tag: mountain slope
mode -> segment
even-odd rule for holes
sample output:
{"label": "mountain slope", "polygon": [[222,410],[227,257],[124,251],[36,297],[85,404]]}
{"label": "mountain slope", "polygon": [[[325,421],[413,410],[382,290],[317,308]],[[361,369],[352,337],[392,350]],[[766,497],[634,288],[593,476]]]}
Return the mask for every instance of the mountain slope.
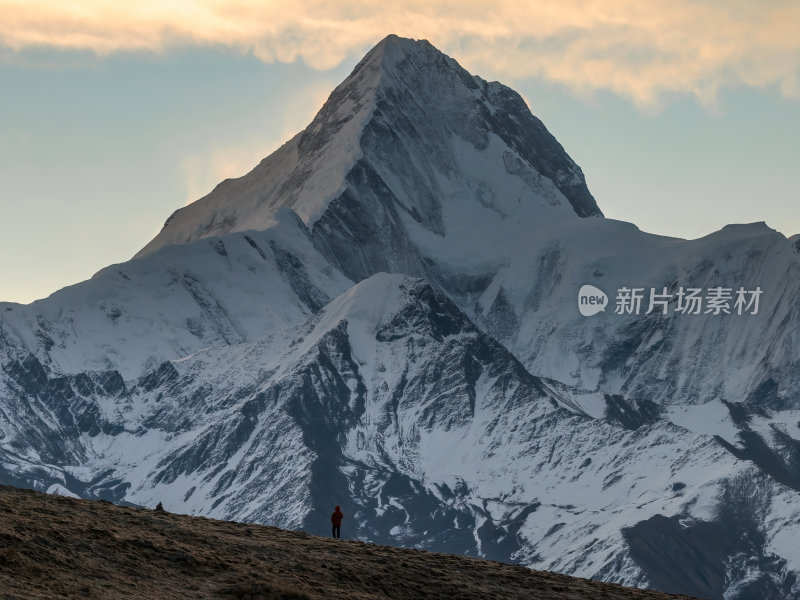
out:
{"label": "mountain slope", "polygon": [[140,598],[245,598],[299,600],[357,598],[361,600],[435,598],[528,598],[533,595],[544,600],[559,600],[602,597],[608,600],[662,600],[686,598],[579,579],[468,558],[372,545],[346,540],[330,540],[270,527],[205,519],[50,496],[0,486],[0,511],[13,518],[1,520],[0,583],[8,600],[49,597]]}
{"label": "mountain slope", "polygon": [[108,267],[88,281],[67,288],[27,306],[0,302],[0,341],[5,351],[23,357],[32,352],[54,374],[68,374],[89,370],[118,370],[125,379],[135,379],[167,360],[183,357],[210,346],[257,340],[301,323],[332,299],[353,284],[315,252],[306,229],[289,210],[276,213],[277,225],[266,231],[242,233],[224,238],[201,239],[193,244],[170,246],[143,258]]}
{"label": "mountain slope", "polygon": [[[3,467],[15,483],[151,506],[160,500],[171,511],[268,523],[325,534],[327,505],[339,502],[351,516],[351,530],[361,539],[524,563],[529,566],[641,585],[660,577],[661,588],[716,599],[732,584],[752,583],[755,560],[759,593],[791,593],[793,580],[785,559],[773,552],[772,541],[796,534],[800,508],[793,504],[794,492],[735,457],[720,439],[691,432],[622,399],[606,398],[606,422],[567,409],[545,381],[530,374],[509,351],[482,332],[447,298],[420,280],[380,273],[345,291],[301,326],[257,342],[217,346],[162,366],[127,386],[118,373],[87,373],[77,377],[48,379],[33,358],[5,371],[11,376],[3,395],[19,407],[29,406],[40,421],[18,421],[15,433],[7,429]],[[696,581],[652,570],[658,553],[640,545],[654,534],[648,523],[665,515],[680,521],[684,543],[710,554]],[[704,549],[703,531],[728,528],[726,494],[735,499],[739,529],[754,532],[752,541]],[[588,398],[575,399],[591,410]]]}

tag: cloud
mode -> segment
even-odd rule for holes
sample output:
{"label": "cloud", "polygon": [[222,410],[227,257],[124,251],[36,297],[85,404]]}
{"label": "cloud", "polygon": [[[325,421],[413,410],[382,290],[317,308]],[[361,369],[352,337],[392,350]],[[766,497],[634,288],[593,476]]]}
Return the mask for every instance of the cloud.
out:
{"label": "cloud", "polygon": [[0,0],[0,44],[15,51],[44,47],[68,50],[88,50],[103,55],[119,51],[164,51],[175,47],[198,46],[226,47],[253,54],[266,62],[290,62],[299,58],[315,68],[328,69],[340,64],[346,57],[360,53],[388,33],[429,40],[470,69],[490,77],[511,80],[535,77],[565,85],[579,93],[609,90],[642,105],[653,105],[665,94],[694,94],[703,104],[713,103],[720,88],[740,86],[775,86],[785,97],[800,98],[800,4],[795,0],[748,1],[744,0],[676,0],[660,3],[631,0],[547,0],[525,3],[509,0],[409,0],[399,3],[276,0],[259,2],[240,0],[140,0],[130,3],[114,3],[103,0],[60,0],[56,1]]}
{"label": "cloud", "polygon": [[280,124],[280,131],[271,139],[259,135],[227,142],[211,142],[205,147],[188,154],[181,162],[181,170],[186,191],[186,204],[193,202],[209,193],[215,186],[225,179],[241,177],[252,169],[263,159],[305,127],[322,107],[335,83],[323,79],[295,89],[286,100],[280,114],[271,114],[270,118]]}
{"label": "cloud", "polygon": [[185,157],[181,165],[181,169],[186,189],[186,197],[185,206],[209,193],[217,184],[226,179],[240,177],[256,166],[263,157],[269,155],[274,148],[272,144],[260,142],[256,140],[249,140],[244,142],[213,146]]}

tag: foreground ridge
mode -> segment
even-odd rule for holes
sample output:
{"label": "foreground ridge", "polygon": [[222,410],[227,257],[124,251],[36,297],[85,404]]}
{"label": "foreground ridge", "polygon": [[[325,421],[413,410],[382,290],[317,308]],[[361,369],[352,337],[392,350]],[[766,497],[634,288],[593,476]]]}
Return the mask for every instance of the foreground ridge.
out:
{"label": "foreground ridge", "polygon": [[306,599],[501,598],[645,600],[689,598],[652,591],[640,590],[473,558],[367,544],[350,540],[335,540],[264,526],[215,520],[114,505],[104,501],[78,500],[0,485],[0,586],[6,599],[67,597],[112,598],[199,598]]}

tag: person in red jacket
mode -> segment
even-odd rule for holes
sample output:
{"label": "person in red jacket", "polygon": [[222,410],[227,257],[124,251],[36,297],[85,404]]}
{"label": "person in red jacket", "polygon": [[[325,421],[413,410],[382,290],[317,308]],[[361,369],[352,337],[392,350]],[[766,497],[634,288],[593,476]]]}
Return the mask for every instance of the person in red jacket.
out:
{"label": "person in red jacket", "polygon": [[336,538],[340,538],[340,532],[342,520],[344,516],[340,509],[340,506],[337,505],[334,511],[331,516],[332,530],[332,537]]}

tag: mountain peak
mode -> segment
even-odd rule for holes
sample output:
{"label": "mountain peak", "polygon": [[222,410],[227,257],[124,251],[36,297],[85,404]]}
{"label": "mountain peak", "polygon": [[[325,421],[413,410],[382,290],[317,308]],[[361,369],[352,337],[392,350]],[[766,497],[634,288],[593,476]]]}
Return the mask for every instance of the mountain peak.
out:
{"label": "mountain peak", "polygon": [[406,83],[420,83],[423,78],[428,85],[424,87],[418,86],[413,90],[415,95],[436,95],[453,87],[447,79],[451,78],[466,85],[468,89],[475,90],[483,80],[470,74],[455,60],[442,52],[425,39],[418,40],[400,37],[391,33],[373,47],[356,66],[348,79],[358,75],[364,69],[377,71],[380,76],[380,82],[376,82],[376,87],[389,87],[399,79],[406,79]]}
{"label": "mountain peak", "polygon": [[385,67],[389,67],[410,56],[426,55],[436,55],[448,58],[426,39],[416,39],[401,37],[395,34],[389,34],[369,50],[359,63],[354,69],[354,72],[358,70],[360,65],[367,63],[380,63]]}
{"label": "mountain peak", "polygon": [[360,64],[367,62],[380,61],[384,66],[393,64],[407,56],[412,55],[430,49],[436,50],[427,40],[416,40],[409,38],[400,37],[395,34],[389,34],[377,44],[365,55]]}
{"label": "mountain peak", "polygon": [[425,334],[438,340],[448,335],[475,331],[475,327],[450,299],[433,289],[431,285],[423,280],[399,274],[377,273],[353,286],[322,309],[311,321],[311,331],[303,338],[306,346],[346,321],[349,327],[358,329],[362,333],[354,337],[365,340],[388,335],[386,331],[391,330],[393,335]]}
{"label": "mountain peak", "polygon": [[209,195],[175,212],[161,231],[137,256],[144,255],[162,246],[247,230],[263,230],[276,225],[275,214],[280,206],[294,210],[306,226],[314,228],[336,207],[353,204],[352,210],[373,210],[366,206],[379,198],[389,211],[406,216],[437,235],[446,235],[447,226],[443,219],[447,198],[461,197],[463,202],[477,202],[492,211],[507,214],[541,205],[546,213],[569,213],[584,216],[603,216],[586,186],[582,172],[515,91],[498,83],[489,83],[469,72],[425,40],[415,40],[389,35],[375,46],[330,96],[310,125],[241,178],[223,181]]}

